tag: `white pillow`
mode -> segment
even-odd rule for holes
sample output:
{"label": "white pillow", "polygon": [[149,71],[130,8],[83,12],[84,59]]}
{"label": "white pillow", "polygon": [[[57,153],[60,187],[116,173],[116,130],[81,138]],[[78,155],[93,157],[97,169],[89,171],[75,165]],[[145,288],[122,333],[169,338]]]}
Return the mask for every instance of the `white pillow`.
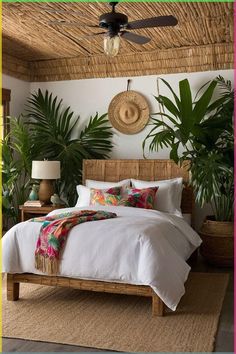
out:
{"label": "white pillow", "polygon": [[122,187],[122,191],[123,190],[130,187],[130,183],[131,181],[130,179],[126,179],[118,182],[110,182],[98,181],[94,180],[86,179],[85,183],[86,187],[98,189],[105,189],[113,187]]}
{"label": "white pillow", "polygon": [[75,207],[82,207],[89,206],[90,204],[90,194],[91,188],[100,189],[105,190],[112,187],[122,187],[121,193],[122,195],[125,191],[127,187],[130,187],[130,179],[126,179],[128,180],[123,180],[119,182],[107,182],[91,180],[86,180],[86,186],[82,185],[77,185],[76,188],[78,195],[78,199],[76,204]]}
{"label": "white pillow", "polygon": [[146,181],[131,179],[132,185],[135,188],[141,189],[151,187],[159,187],[155,199],[154,208],[157,210],[168,213],[174,214],[182,217],[181,207],[180,209],[181,204],[183,184],[183,178],[174,178],[174,179],[155,181]]}
{"label": "white pillow", "polygon": [[77,185],[76,188],[78,195],[78,199],[76,204],[75,207],[80,207],[89,206],[90,204],[90,188],[86,187],[82,185]]}

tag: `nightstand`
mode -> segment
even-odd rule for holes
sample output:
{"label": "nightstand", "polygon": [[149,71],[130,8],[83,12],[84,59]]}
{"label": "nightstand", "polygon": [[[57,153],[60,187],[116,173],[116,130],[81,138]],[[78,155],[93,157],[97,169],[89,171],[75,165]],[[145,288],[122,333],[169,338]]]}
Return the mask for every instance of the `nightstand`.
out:
{"label": "nightstand", "polygon": [[39,207],[35,207],[20,205],[19,208],[21,212],[21,221],[25,221],[32,218],[46,215],[50,212],[57,209],[63,208],[65,207],[64,205],[60,205],[56,206],[50,205]]}

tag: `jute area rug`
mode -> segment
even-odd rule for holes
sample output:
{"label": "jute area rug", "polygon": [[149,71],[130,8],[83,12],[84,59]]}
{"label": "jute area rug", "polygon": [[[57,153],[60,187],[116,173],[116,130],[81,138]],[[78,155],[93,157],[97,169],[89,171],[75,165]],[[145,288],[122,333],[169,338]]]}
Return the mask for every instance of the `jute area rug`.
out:
{"label": "jute area rug", "polygon": [[168,311],[165,317],[151,317],[151,299],[142,297],[85,292],[71,289],[56,288],[29,284],[21,284],[20,295],[20,300],[13,302],[6,301],[6,290],[3,291],[3,336],[8,337],[75,345],[129,352],[211,352],[214,348],[214,342],[220,313],[228,281],[228,274],[191,273],[186,284],[186,293],[182,299],[176,312]]}

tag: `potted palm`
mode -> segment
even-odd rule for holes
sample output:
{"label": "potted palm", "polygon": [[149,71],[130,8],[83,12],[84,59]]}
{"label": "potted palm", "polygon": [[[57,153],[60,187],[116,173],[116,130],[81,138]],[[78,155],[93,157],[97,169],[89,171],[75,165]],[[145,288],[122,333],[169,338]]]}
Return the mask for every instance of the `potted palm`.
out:
{"label": "potted palm", "polygon": [[32,156],[32,148],[31,150],[32,143],[31,138],[26,127],[22,122],[22,117],[16,118],[11,117],[11,132],[5,136],[1,143],[2,155],[2,202],[3,230],[6,231],[18,221],[18,206],[25,201],[29,192],[30,184],[30,175]]}
{"label": "potted palm", "polygon": [[33,141],[32,147],[34,159],[42,159],[57,160],[61,162],[61,178],[57,181],[56,188],[57,193],[66,201],[69,206],[74,206],[78,197],[76,191],[76,185],[81,183],[82,177],[82,163],[83,159],[92,159],[90,158],[101,159],[108,158],[113,146],[112,141],[113,133],[106,114],[99,116],[97,112],[93,117],[92,116],[82,130],[80,126],[80,116],[75,117],[69,106],[63,109],[62,101],[56,96],[54,96],[46,90],[44,94],[40,89],[35,93],[31,94],[30,98],[28,99],[27,112],[25,119],[25,123],[29,127],[29,131]]}
{"label": "potted palm", "polygon": [[[171,148],[170,157],[177,163],[188,161],[191,174],[191,183],[195,192],[196,201],[202,206],[206,203],[210,203],[214,214],[206,219],[200,231],[203,241],[201,252],[208,262],[219,265],[233,265],[233,206],[234,202],[233,191],[234,186],[233,177],[233,101],[234,94],[230,81],[225,81],[221,76],[211,82],[204,85],[193,100],[188,80],[180,81],[179,86],[180,95],[178,97],[167,82],[163,80],[173,95],[174,102],[165,96],[159,95],[155,98],[161,106],[160,112],[155,114],[161,118],[153,118],[153,126],[143,143],[143,150],[148,142],[150,151],[157,150],[165,146]],[[218,88],[219,98],[212,102],[212,95]]]}
{"label": "potted palm", "polygon": [[10,133],[2,140],[2,151],[3,193],[2,197],[3,203],[3,213],[6,226],[18,222],[18,206],[26,201],[32,183],[31,178],[31,166],[33,160],[42,160],[45,158],[51,160],[57,160],[61,161],[61,179],[57,182],[56,189],[57,193],[62,197],[67,205],[74,206],[78,197],[76,191],[76,185],[82,182],[82,160],[92,158],[101,159],[107,158],[112,149],[113,145],[111,140],[113,135],[112,128],[109,124],[106,113],[100,116],[96,113],[81,130],[80,126],[80,121],[79,117],[74,117],[74,113],[67,107],[63,110],[62,100],[46,91],[44,93],[39,89],[37,92],[32,94],[28,99],[27,114],[18,118],[10,117],[11,127]]}

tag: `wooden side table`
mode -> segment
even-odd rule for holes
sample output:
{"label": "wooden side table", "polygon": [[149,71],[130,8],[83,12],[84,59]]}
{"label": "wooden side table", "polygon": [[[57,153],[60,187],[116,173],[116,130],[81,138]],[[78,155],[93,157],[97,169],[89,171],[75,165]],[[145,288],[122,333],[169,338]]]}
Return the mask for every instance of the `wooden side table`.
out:
{"label": "wooden side table", "polygon": [[50,212],[57,209],[63,208],[65,207],[64,205],[60,205],[56,206],[50,205],[39,207],[34,207],[21,205],[20,204],[19,209],[21,212],[21,221],[25,221],[30,219],[34,217],[38,217],[46,215]]}

